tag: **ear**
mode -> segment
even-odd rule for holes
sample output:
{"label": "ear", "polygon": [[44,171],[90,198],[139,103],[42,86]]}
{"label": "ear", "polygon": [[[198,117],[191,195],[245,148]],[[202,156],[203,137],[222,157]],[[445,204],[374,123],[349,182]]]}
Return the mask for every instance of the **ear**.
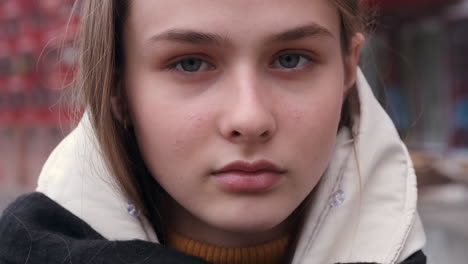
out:
{"label": "ear", "polygon": [[111,109],[113,116],[119,123],[124,124],[125,121],[126,123],[124,116],[125,116],[124,109],[124,102],[123,102],[121,97],[116,95],[115,95],[111,97]]}
{"label": "ear", "polygon": [[129,122],[129,116],[127,103],[124,99],[123,94],[126,94],[120,89],[123,89],[121,80],[118,80],[116,86],[116,90],[119,91],[112,95],[110,101],[112,114],[113,116],[122,126],[127,127],[127,126]]}
{"label": "ear", "polygon": [[346,55],[345,62],[346,71],[345,72],[346,76],[345,81],[345,94],[353,87],[356,82],[359,60],[361,49],[365,41],[365,37],[362,33],[358,32],[352,38],[350,44],[351,45],[349,54]]}

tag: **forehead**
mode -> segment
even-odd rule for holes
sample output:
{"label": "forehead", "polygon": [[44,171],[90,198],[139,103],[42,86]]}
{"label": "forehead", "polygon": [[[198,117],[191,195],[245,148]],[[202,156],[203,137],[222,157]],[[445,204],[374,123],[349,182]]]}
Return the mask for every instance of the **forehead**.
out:
{"label": "forehead", "polygon": [[317,24],[325,28],[338,38],[339,34],[339,18],[338,11],[329,0],[153,0],[149,1],[143,0],[133,0],[130,5],[128,21],[125,25],[126,32],[130,31],[132,36],[140,41],[144,41],[163,31],[181,28],[216,33],[244,41],[261,37],[294,27],[300,26],[312,23]]}

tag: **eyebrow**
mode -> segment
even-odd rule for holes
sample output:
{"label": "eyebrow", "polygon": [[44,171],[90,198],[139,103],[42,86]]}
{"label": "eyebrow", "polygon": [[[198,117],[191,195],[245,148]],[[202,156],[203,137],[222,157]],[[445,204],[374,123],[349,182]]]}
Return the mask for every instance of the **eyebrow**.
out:
{"label": "eyebrow", "polygon": [[328,37],[335,38],[333,34],[326,28],[315,23],[311,23],[303,26],[296,27],[274,35],[270,39],[271,41],[280,42],[285,42],[298,40],[304,38],[315,36],[323,36]]}
{"label": "eyebrow", "polygon": [[[150,37],[149,42],[168,41],[191,44],[208,45],[214,45],[218,46],[227,45],[232,42],[227,37],[218,34],[184,29],[171,29],[161,33]],[[336,37],[326,28],[315,23],[311,23],[306,25],[295,27],[279,33],[276,33],[267,38],[267,42],[288,42],[314,36],[322,36],[334,38]]]}
{"label": "eyebrow", "polygon": [[180,29],[172,29],[151,37],[150,42],[166,41],[170,41],[183,43],[194,44],[214,44],[220,46],[225,43],[229,42],[227,38],[221,36],[221,35],[190,30]]}

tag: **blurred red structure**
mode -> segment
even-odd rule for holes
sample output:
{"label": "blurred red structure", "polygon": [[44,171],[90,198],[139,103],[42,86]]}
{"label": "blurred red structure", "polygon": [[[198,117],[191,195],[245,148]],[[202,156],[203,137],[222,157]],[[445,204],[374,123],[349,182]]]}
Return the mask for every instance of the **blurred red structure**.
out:
{"label": "blurred red structure", "polygon": [[66,0],[6,0],[0,2],[0,186],[20,185],[32,187],[38,174],[43,162],[52,149],[63,136],[67,127],[68,105],[66,101],[59,102],[63,88],[69,84],[74,70],[76,53],[73,48],[73,41],[78,30],[80,1]]}

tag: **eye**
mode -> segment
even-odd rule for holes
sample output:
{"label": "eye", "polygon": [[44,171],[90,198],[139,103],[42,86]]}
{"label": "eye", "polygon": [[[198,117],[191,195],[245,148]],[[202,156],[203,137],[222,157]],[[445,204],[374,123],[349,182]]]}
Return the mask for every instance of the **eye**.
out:
{"label": "eye", "polygon": [[279,68],[292,69],[299,68],[311,61],[311,58],[307,56],[299,54],[291,53],[287,53],[289,54],[284,54],[279,56],[271,65],[275,68]]}
{"label": "eye", "polygon": [[174,69],[179,71],[192,73],[195,72],[205,71],[213,69],[214,67],[210,64],[203,60],[195,57],[187,57],[182,59],[181,59],[176,62],[169,67],[172,69]]}

